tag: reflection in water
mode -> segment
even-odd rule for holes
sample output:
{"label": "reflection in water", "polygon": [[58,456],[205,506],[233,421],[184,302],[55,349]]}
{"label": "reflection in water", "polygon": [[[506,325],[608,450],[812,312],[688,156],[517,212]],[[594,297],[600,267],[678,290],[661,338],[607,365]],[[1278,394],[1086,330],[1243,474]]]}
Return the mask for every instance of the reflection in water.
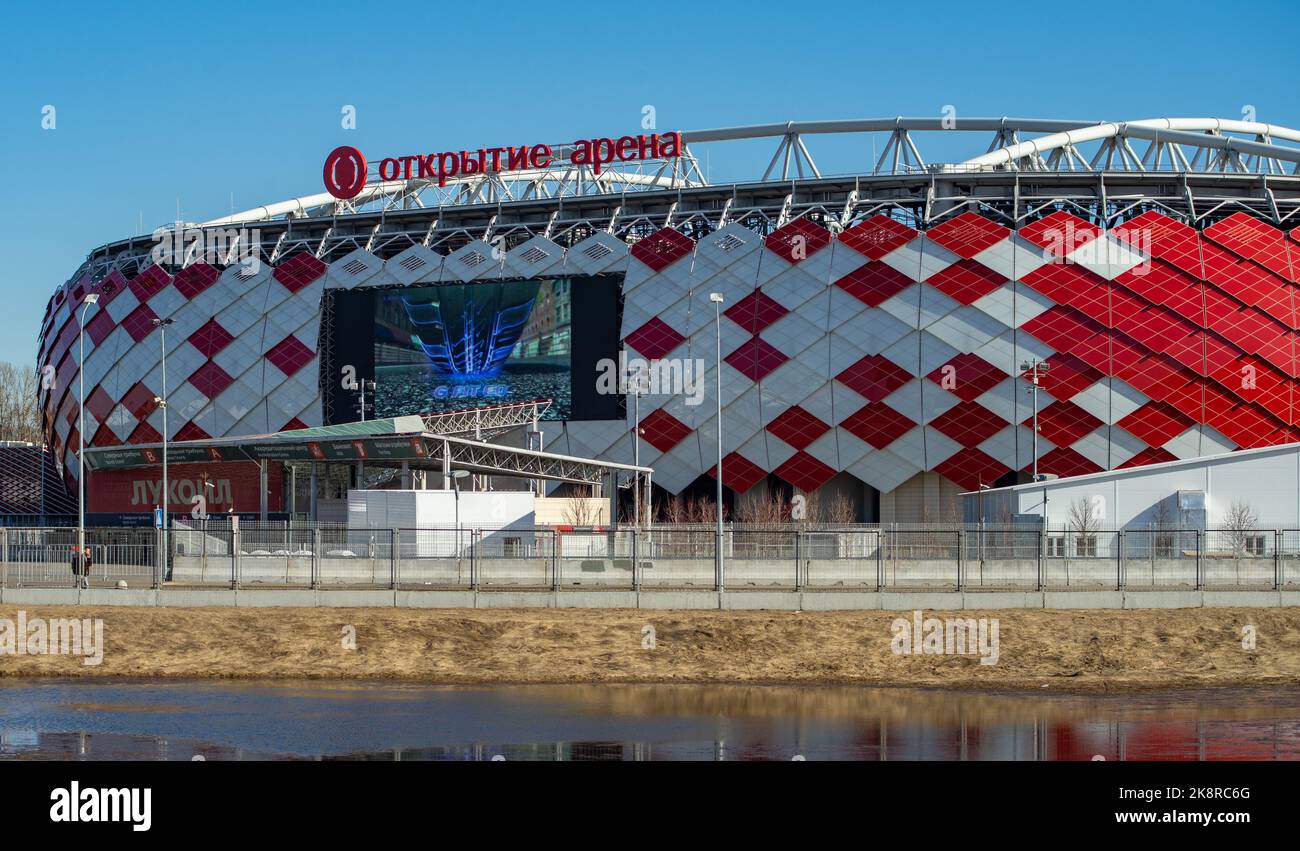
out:
{"label": "reflection in water", "polygon": [[1202,690],[1098,696],[870,688],[689,685],[600,685],[449,687],[358,682],[329,683],[129,682],[46,680],[0,684],[0,759],[181,759],[582,760],[754,760],[758,759],[949,760],[1162,760],[1300,759],[1300,688]]}

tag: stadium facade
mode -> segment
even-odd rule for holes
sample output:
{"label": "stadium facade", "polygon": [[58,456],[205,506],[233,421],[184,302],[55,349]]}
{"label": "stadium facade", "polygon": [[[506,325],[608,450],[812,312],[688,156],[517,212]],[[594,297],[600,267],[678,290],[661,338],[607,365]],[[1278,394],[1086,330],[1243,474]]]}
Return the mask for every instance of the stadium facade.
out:
{"label": "stadium facade", "polygon": [[[651,467],[661,495],[712,491],[717,439],[717,354],[720,340],[723,474],[728,501],[796,492],[845,497],[860,521],[923,521],[957,517],[960,491],[1026,481],[1031,470],[1065,477],[1300,440],[1300,175],[1300,132],[1266,124],[1213,119],[1166,119],[1124,122],[943,118],[794,123],[647,137],[366,160],[360,152],[340,147],[326,161],[327,192],[98,247],[49,301],[38,344],[45,434],[69,488],[75,490],[79,315],[91,292],[85,334],[86,446],[152,446],[162,441],[162,359],[155,320],[166,320],[169,441],[262,434],[356,420],[372,380],[371,417],[547,397],[558,420],[542,424],[548,451],[625,463],[633,461],[632,411],[639,410],[640,462]],[[691,388],[632,399],[595,390],[599,364],[622,357],[701,367]],[[762,178],[723,184],[706,181],[698,157],[742,144],[776,146]],[[845,135],[873,160],[844,177],[822,174],[808,141]],[[920,152],[929,133],[988,151],[955,164],[932,165]],[[1047,364],[1036,391],[1024,367]],[[100,510],[139,510],[105,496]],[[464,364],[492,364],[490,377]]]}

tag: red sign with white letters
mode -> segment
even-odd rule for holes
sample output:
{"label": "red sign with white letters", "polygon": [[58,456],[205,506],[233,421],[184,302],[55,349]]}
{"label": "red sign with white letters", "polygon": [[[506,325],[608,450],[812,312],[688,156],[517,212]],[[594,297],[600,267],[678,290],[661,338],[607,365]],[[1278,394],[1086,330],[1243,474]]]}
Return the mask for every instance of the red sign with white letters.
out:
{"label": "red sign with white letters", "polygon": [[[383,181],[420,179],[437,181],[440,187],[453,177],[548,168],[558,156],[549,144],[497,147],[383,158],[378,165],[378,177]],[[600,174],[604,166],[616,162],[680,158],[682,151],[681,133],[674,131],[669,133],[580,140],[564,148],[572,165],[589,167],[594,174]],[[341,145],[327,156],[323,172],[325,188],[334,197],[344,201],[356,197],[365,186],[367,175],[366,158],[357,148]]]}

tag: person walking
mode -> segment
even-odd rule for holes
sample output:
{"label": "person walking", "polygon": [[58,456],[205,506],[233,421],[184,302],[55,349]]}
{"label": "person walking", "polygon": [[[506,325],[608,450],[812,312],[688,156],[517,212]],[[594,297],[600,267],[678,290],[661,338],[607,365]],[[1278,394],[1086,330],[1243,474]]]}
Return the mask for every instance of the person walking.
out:
{"label": "person walking", "polygon": [[91,548],[86,547],[83,554],[81,584],[82,589],[88,589],[89,585],[89,576],[92,565],[92,561]]}

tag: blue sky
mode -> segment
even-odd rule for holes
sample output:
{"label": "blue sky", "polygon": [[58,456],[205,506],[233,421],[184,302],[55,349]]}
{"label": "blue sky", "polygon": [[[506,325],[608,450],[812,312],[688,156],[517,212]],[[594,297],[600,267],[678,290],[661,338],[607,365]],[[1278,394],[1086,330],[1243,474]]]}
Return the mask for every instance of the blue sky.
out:
{"label": "blue sky", "polygon": [[[0,59],[0,179],[8,197],[0,209],[1,271],[0,360],[31,363],[45,301],[94,247],[176,219],[206,220],[235,210],[320,191],[323,156],[338,144],[354,144],[369,156],[614,135],[639,130],[642,106],[654,105],[660,129],[690,129],[776,121],[939,114],[949,104],[964,116],[1006,115],[1120,120],[1167,116],[1239,117],[1252,104],[1259,120],[1300,128],[1295,41],[1300,12],[1293,2],[1091,4],[1033,8],[967,3],[706,2],[665,4],[448,4],[292,3],[271,1],[253,4],[45,3],[6,7],[6,48]],[[707,156],[713,180],[761,174],[771,150],[731,150]],[[985,141],[968,137],[964,146],[926,150],[932,159],[960,159]],[[342,130],[339,111],[347,103],[357,108],[357,130]],[[57,129],[41,129],[42,108],[56,107]],[[848,171],[849,161],[818,159],[826,172]]]}

